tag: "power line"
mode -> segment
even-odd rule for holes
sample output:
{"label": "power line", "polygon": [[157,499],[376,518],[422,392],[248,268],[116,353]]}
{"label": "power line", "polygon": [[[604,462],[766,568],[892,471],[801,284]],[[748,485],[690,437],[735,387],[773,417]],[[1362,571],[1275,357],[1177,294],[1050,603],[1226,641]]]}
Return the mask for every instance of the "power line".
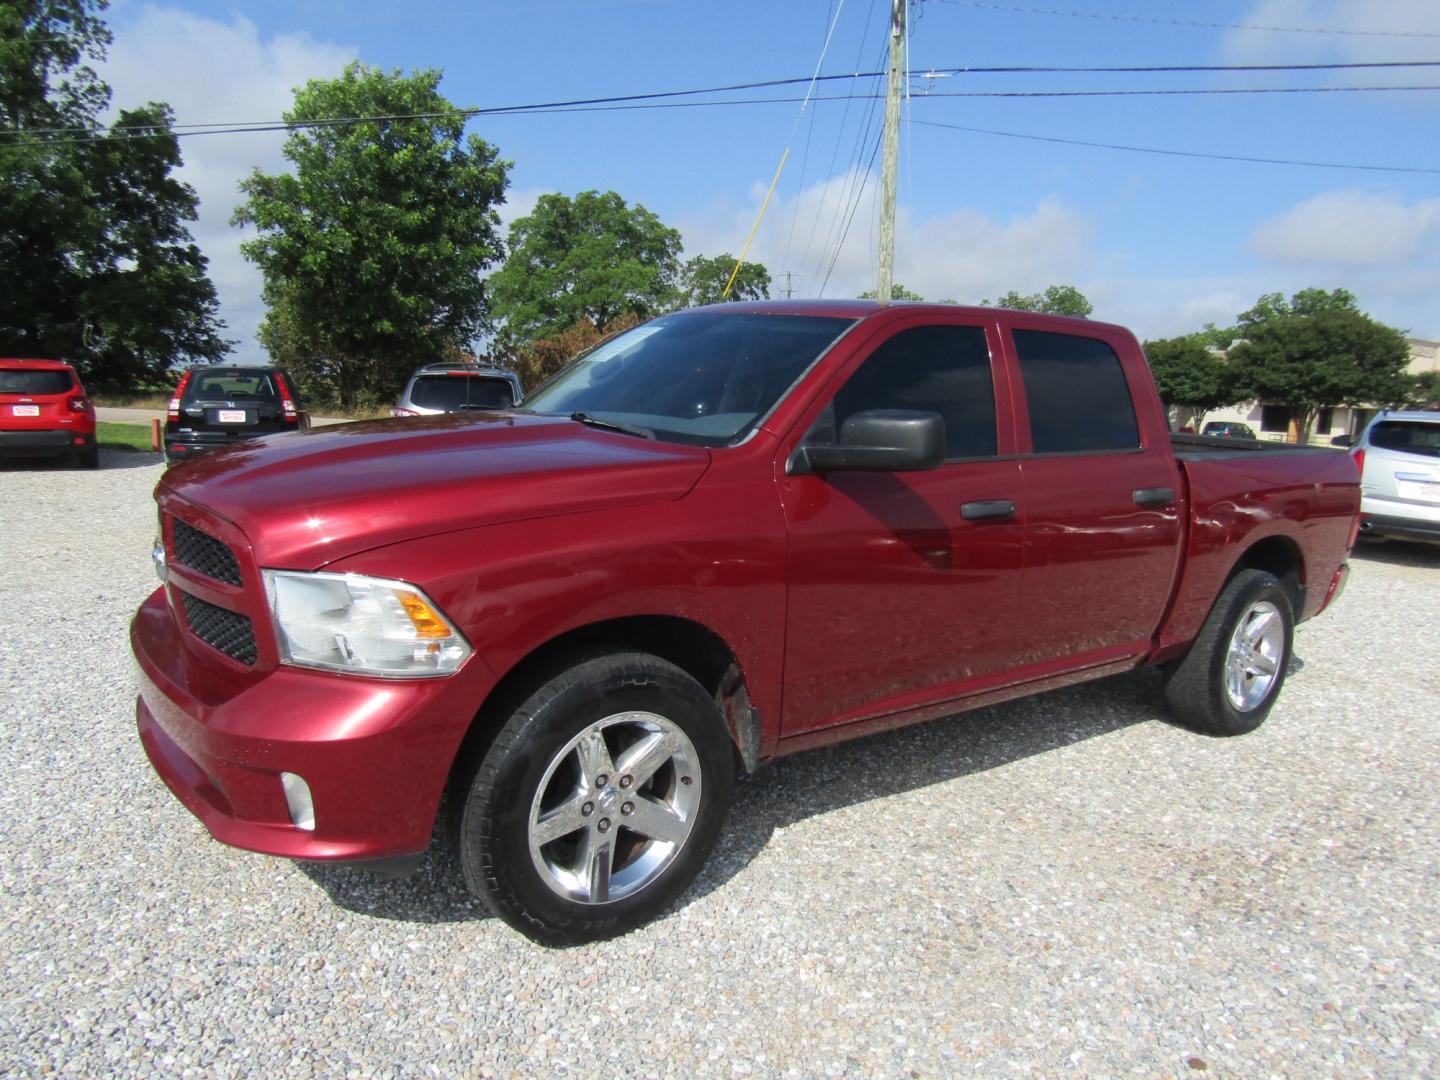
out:
{"label": "power line", "polygon": [[1132,152],[1206,159],[1306,167],[1425,174],[1440,174],[1440,168],[1355,164],[1246,156],[1097,142],[1068,138],[1030,134],[953,124],[936,121],[915,120],[915,124],[960,131],[1027,140]]}
{"label": "power line", "polygon": [[1193,28],[1386,38],[1407,38],[1430,39],[1440,38],[1440,32],[1359,30],[1335,28],[1234,24],[1194,20],[1181,20],[1158,17],[1049,9],[991,3],[978,0],[934,0],[943,4],[1004,12],[1174,26]]}
{"label": "power line", "polygon": [[[422,113],[335,117],[291,122],[276,120],[172,124],[167,131],[158,132],[153,125],[111,129],[115,132],[138,131],[147,137],[159,134],[228,134],[255,131],[292,130],[342,125],[559,111],[586,106],[640,102],[837,81],[852,81],[883,76],[884,70],[772,79],[710,87]],[[915,77],[996,74],[1096,74],[1306,71],[1411,68],[1440,68],[1440,60],[1338,63],[1238,65],[1002,66],[933,68]],[[1196,90],[939,92],[919,96],[1062,96],[1185,93],[1193,94],[1214,93],[1317,92],[1434,89],[1428,86],[1397,87],[1270,88],[1253,90],[1210,88]],[[102,135],[87,133],[75,127],[29,129],[0,129],[0,136],[80,134],[82,142],[121,138],[118,134]],[[804,99],[770,98],[762,101],[787,103]],[[841,100],[812,95],[809,100]],[[33,144],[11,143],[20,147]]]}

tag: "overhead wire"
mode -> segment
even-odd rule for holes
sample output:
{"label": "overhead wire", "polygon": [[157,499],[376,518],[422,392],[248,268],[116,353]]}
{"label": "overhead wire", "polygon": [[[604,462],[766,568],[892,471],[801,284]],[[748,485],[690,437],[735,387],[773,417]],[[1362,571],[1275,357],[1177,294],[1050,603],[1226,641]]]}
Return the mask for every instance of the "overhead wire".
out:
{"label": "overhead wire", "polygon": [[1405,38],[1428,39],[1440,38],[1440,33],[1420,31],[1392,31],[1336,28],[1241,24],[1231,24],[1209,21],[1173,19],[1155,16],[1141,16],[1041,8],[993,3],[982,0],[932,0],[940,4],[1003,12],[1173,26],[1192,28],[1344,36],[1384,38]]}

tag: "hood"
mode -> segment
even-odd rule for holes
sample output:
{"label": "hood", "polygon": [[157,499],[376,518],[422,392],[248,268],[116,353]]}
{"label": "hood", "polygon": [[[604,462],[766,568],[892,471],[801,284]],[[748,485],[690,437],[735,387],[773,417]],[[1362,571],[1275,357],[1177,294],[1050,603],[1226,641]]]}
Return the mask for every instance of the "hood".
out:
{"label": "hood", "polygon": [[462,414],[349,423],[255,439],[204,454],[165,473],[156,497],[177,496],[231,521],[248,537],[262,566],[313,570],[334,560],[399,541],[497,523],[678,499],[691,489],[707,468],[711,457],[703,448],[654,441],[589,428],[568,418],[504,413]]}

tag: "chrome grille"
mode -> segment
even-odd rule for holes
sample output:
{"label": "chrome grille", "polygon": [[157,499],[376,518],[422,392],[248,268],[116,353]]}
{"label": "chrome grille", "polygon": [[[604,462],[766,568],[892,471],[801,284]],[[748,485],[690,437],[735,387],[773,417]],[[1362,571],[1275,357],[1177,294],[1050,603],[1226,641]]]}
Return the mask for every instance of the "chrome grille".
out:
{"label": "chrome grille", "polygon": [[208,577],[227,584],[239,586],[241,582],[238,564],[233,554],[225,544],[176,518],[173,522],[173,560]]}
{"label": "chrome grille", "polygon": [[180,591],[187,621],[193,633],[208,644],[245,665],[253,665],[257,658],[256,644],[251,620],[246,616],[215,605]]}

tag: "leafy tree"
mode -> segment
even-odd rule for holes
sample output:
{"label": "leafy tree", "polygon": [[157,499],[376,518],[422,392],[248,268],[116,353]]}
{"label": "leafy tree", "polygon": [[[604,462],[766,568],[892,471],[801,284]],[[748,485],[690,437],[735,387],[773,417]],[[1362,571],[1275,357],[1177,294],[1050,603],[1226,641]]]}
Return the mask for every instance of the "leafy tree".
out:
{"label": "leafy tree", "polygon": [[1440,410],[1440,372],[1428,371],[1411,377],[1411,386],[1406,402],[1407,406],[1414,409]]}
{"label": "leafy tree", "polygon": [[655,214],[638,204],[632,207],[617,193],[589,191],[570,198],[560,194],[542,195],[532,213],[513,222],[509,235],[510,254],[501,269],[490,278],[495,315],[504,323],[499,339],[513,349],[552,337],[587,321],[603,333],[623,313],[643,320],[670,308],[675,296],[681,244],[680,233],[664,225]]}
{"label": "leafy tree", "polygon": [[[714,257],[694,256],[680,269],[678,307],[685,308],[729,301],[759,300],[768,299],[771,277],[766,267],[759,263],[745,262],[735,271],[736,258],[727,253]],[[722,295],[733,272],[735,276],[728,295]]]}
{"label": "leafy tree", "polygon": [[234,213],[234,224],[256,226],[260,235],[242,245],[243,253],[262,268],[270,311],[260,336],[273,355],[317,380],[350,409],[360,400],[394,396],[416,365],[441,360],[451,348],[466,345],[489,326],[487,289],[480,275],[503,254],[495,208],[503,199],[510,167],[485,140],[464,134],[465,115],[438,92],[439,71],[387,72],[354,62],[335,80],[312,80],[300,89],[285,119],[293,125],[340,116],[419,117],[299,128],[288,137],[283,151],[294,171],[270,176],[257,170],[240,184],[247,201]]}
{"label": "leafy tree", "polygon": [[0,10],[0,127],[13,133],[0,139],[0,348],[1,354],[61,357],[75,362],[87,382],[102,388],[168,381],[167,369],[178,362],[220,359],[230,344],[220,339],[215,291],[185,223],[195,220],[197,200],[193,189],[173,178],[181,158],[168,106],[158,103],[121,111],[108,133],[97,118],[109,103],[110,90],[88,64],[102,59],[111,36],[99,17],[104,0],[7,0]]}
{"label": "leafy tree", "polygon": [[1143,347],[1161,399],[1167,408],[1176,406],[1198,415],[1240,401],[1229,368],[1223,356],[1208,348],[1201,333],[1179,337],[1145,342]]}
{"label": "leafy tree", "polygon": [[997,300],[983,299],[981,305],[1084,318],[1088,317],[1093,311],[1093,305],[1076,287],[1069,285],[1050,285],[1043,292],[1025,295],[1011,289]]}
{"label": "leafy tree", "polygon": [[[891,299],[895,301],[911,301],[922,302],[926,298],[909,289],[899,282],[892,282]],[[877,299],[877,290],[871,289],[861,293],[858,299]]]}
{"label": "leafy tree", "polygon": [[605,340],[644,321],[627,311],[612,319],[603,330],[588,319],[546,338],[518,346],[499,345],[490,359],[493,363],[514,369],[527,391],[534,389],[577,357]]}
{"label": "leafy tree", "polygon": [[1304,442],[1317,411],[1322,408],[1403,401],[1410,384],[1404,373],[1409,354],[1402,332],[1379,323],[1359,310],[1354,295],[1340,288],[1330,292],[1313,288],[1299,291],[1288,301],[1279,293],[1267,294],[1239,318],[1238,332],[1243,339],[1229,351],[1237,389],[1242,396],[1288,406]]}

